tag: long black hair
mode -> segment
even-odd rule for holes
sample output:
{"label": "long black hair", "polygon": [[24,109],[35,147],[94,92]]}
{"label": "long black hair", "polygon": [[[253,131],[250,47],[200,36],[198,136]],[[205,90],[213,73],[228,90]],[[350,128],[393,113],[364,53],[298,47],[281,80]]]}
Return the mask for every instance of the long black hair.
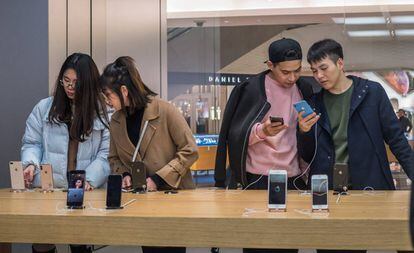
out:
{"label": "long black hair", "polygon": [[[133,58],[129,56],[123,56],[118,58],[112,63],[111,63],[106,66],[100,79],[101,86],[103,90],[108,89],[116,93],[120,99],[122,110],[126,113],[132,113],[138,110],[146,107],[147,103],[149,103],[152,96],[158,95],[150,89],[144,84],[136,67],[135,62]],[[121,90],[121,86],[125,86],[128,90],[129,103],[128,112],[126,111],[125,102],[122,95]]]}
{"label": "long black hair", "polygon": [[[85,141],[85,138],[91,134],[93,127],[95,117],[98,117],[103,124],[108,128],[108,118],[105,103],[99,85],[99,72],[95,63],[92,58],[88,55],[80,53],[75,53],[66,58],[61,68],[55,84],[54,98],[52,104],[48,117],[49,122],[58,124],[63,123],[70,125],[69,133],[70,137],[81,142]],[[77,75],[77,81],[75,85],[75,96],[73,102],[66,94],[62,82],[64,72],[69,69],[73,69]],[[74,111],[72,115],[72,105],[74,105]]]}

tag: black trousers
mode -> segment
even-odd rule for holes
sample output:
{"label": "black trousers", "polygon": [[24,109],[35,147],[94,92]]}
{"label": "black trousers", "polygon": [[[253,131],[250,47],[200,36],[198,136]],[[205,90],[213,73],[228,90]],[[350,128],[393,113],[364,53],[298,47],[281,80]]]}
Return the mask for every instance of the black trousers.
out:
{"label": "black trousers", "polygon": [[[267,190],[268,188],[268,176],[254,175],[256,174],[246,173],[248,184],[250,184],[258,180],[257,182],[250,186],[247,190]],[[244,248],[242,253],[297,253],[299,249],[250,249]],[[288,184],[287,186],[288,190],[296,190],[298,187],[301,191],[306,189],[306,184],[302,178],[298,178],[295,182],[295,186],[293,183],[295,177],[290,177],[292,178],[288,178]]]}
{"label": "black trousers", "polygon": [[142,246],[142,252],[145,253],[184,253],[186,252],[186,248],[184,247],[152,247]]}

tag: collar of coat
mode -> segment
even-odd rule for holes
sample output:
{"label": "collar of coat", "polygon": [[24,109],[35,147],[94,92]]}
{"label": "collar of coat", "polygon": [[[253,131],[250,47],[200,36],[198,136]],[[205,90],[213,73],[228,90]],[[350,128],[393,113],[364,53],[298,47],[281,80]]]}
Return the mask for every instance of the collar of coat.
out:
{"label": "collar of coat", "polygon": [[[369,91],[369,83],[368,85],[369,80],[360,78],[355,76],[349,75],[348,78],[352,79],[353,90],[352,92],[350,105],[349,120],[355,111],[365,98]],[[320,113],[320,119],[318,122],[325,130],[331,133],[331,129],[326,109],[324,105],[323,96],[324,90],[322,90],[316,94],[315,105],[316,103],[316,108],[312,108],[317,112],[315,113]]]}
{"label": "collar of coat", "polygon": [[[153,120],[159,117],[159,104],[156,98],[151,98],[150,102],[147,105],[144,111],[142,122]],[[126,118],[125,112],[121,111],[116,111],[112,116],[111,120],[115,122],[120,123],[125,120],[125,116]]]}
{"label": "collar of coat", "polygon": [[[157,128],[157,124],[153,121],[158,118],[159,118],[160,114],[159,102],[157,98],[152,98],[145,108],[140,131],[142,135],[142,133],[144,122],[147,121],[149,122],[146,131],[143,136],[141,144],[137,158],[137,160],[143,160],[148,147]],[[113,115],[111,119],[111,124],[110,128],[111,132],[111,135],[116,136],[115,141],[120,143],[119,147],[123,149],[132,157],[135,150],[135,145],[130,142],[126,128],[126,117],[125,112],[121,111],[116,111]]]}

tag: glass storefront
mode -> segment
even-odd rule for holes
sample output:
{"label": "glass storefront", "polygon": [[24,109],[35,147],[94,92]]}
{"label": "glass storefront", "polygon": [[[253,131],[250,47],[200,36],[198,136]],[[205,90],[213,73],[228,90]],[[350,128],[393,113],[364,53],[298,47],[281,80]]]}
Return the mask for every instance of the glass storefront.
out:
{"label": "glass storefront", "polygon": [[[217,17],[194,18],[168,18],[168,99],[180,110],[195,134],[218,134],[227,100],[233,87],[241,83],[250,77],[266,69],[267,52],[268,46],[272,41],[285,37],[293,38],[300,42],[303,50],[302,76],[313,76],[306,59],[307,50],[314,42],[326,38],[332,38],[341,43],[344,49],[346,72],[378,82],[384,87],[396,112],[400,109],[404,109],[409,120],[413,123],[414,103],[414,25],[414,11],[407,10],[404,6],[372,6],[366,9],[347,11],[345,3],[343,8],[312,14],[294,15],[267,12],[265,15],[260,11],[243,16],[227,16],[218,12]],[[413,142],[413,130],[406,134],[409,141]],[[399,166],[393,162],[390,167],[397,173]],[[388,159],[394,162],[391,152]]]}

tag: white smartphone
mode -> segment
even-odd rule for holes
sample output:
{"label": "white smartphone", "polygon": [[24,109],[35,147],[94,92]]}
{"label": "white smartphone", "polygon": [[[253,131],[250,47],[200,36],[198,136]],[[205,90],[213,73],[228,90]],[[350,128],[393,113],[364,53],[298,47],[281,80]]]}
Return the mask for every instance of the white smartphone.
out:
{"label": "white smartphone", "polygon": [[312,210],[327,210],[328,208],[328,179],[327,175],[312,175],[311,180],[312,203]]}
{"label": "white smartphone", "polygon": [[269,170],[268,183],[268,206],[269,210],[286,210],[287,188],[287,174],[286,170]]}
{"label": "white smartphone", "polygon": [[10,173],[11,181],[11,186],[12,190],[24,190],[25,188],[24,176],[23,171],[22,163],[19,161],[10,161],[9,164]]}

